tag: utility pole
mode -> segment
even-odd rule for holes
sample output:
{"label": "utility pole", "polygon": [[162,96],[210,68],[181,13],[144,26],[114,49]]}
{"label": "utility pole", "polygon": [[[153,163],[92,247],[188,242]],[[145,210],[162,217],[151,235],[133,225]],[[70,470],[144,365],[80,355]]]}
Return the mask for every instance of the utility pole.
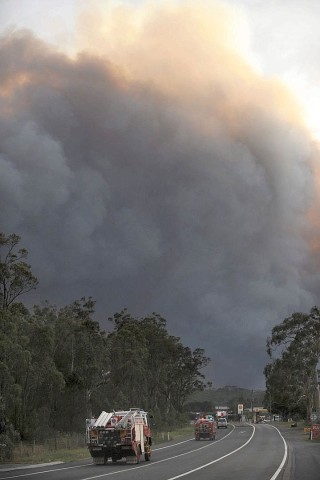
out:
{"label": "utility pole", "polygon": [[269,392],[269,410],[270,420],[272,417],[272,403],[271,392]]}
{"label": "utility pole", "polygon": [[320,369],[317,369],[316,373],[317,387],[317,412],[320,412]]}
{"label": "utility pole", "polygon": [[252,421],[254,421],[253,414],[253,388],[251,391],[251,411]]}

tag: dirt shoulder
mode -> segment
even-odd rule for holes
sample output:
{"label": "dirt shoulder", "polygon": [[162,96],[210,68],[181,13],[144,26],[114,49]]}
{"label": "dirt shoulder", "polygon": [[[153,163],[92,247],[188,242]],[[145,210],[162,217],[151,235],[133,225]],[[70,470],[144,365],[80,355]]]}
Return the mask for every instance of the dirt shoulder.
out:
{"label": "dirt shoulder", "polygon": [[288,456],[286,466],[283,473],[283,480],[299,480],[306,478],[309,480],[319,480],[320,462],[320,440],[310,440],[309,434],[304,430],[304,426],[300,425],[296,427],[291,427],[291,423],[287,424],[273,425],[278,429],[285,440],[288,448]]}

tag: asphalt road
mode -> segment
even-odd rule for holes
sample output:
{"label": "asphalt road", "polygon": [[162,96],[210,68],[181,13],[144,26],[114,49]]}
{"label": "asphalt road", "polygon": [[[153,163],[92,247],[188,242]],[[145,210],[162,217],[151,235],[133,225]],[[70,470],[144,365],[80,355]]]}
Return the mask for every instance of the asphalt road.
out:
{"label": "asphalt road", "polygon": [[301,432],[294,429],[286,428],[277,429],[273,425],[265,424],[251,425],[245,424],[229,425],[228,429],[218,429],[215,441],[204,440],[196,441],[192,438],[188,438],[162,445],[154,445],[151,462],[142,461],[137,465],[128,464],[120,461],[116,464],[110,462],[106,465],[94,465],[91,460],[54,465],[23,468],[16,470],[0,470],[0,480],[8,479],[67,480],[89,480],[98,479],[105,480],[170,480],[207,480],[211,479],[232,480],[320,480],[320,443],[306,441]]}

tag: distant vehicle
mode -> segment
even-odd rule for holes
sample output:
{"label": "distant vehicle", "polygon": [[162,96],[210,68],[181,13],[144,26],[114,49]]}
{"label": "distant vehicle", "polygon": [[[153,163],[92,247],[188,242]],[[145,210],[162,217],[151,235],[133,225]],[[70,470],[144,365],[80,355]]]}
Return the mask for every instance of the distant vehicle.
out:
{"label": "distant vehicle", "polygon": [[202,417],[198,418],[195,422],[195,440],[197,440],[204,439],[215,440],[216,432],[216,424],[212,415],[203,415]]}
{"label": "distant vehicle", "polygon": [[219,417],[217,420],[217,426],[218,430],[220,428],[226,428],[228,427],[228,423],[226,418],[222,417]]}

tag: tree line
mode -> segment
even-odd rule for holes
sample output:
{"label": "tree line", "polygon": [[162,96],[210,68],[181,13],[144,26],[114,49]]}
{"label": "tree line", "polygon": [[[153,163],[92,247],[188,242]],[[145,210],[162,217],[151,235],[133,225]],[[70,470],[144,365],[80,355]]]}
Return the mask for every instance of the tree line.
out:
{"label": "tree line", "polygon": [[152,412],[158,425],[173,424],[181,418],[186,400],[191,393],[205,388],[204,376],[200,370],[210,362],[201,348],[192,349],[183,345],[180,338],[168,334],[166,320],[155,312],[142,318],[136,318],[126,308],[109,318],[111,331],[106,333],[94,318],[95,301],[91,297],[78,300],[60,309],[46,301],[29,309],[21,301],[21,296],[36,288],[38,281],[27,262],[27,250],[19,247],[21,238],[16,234],[7,235],[0,233],[0,444],[10,446],[15,438],[44,440],[58,432],[83,432],[86,418],[99,415],[102,410],[124,409],[137,406]]}
{"label": "tree line", "polygon": [[295,312],[281,323],[273,328],[271,336],[267,341],[267,349],[271,362],[266,365],[264,372],[266,379],[266,402],[272,412],[281,414],[284,418],[295,417],[304,418],[309,424],[311,420],[312,411],[320,411],[320,372],[319,368],[320,352],[320,309],[315,306],[307,313]]}

